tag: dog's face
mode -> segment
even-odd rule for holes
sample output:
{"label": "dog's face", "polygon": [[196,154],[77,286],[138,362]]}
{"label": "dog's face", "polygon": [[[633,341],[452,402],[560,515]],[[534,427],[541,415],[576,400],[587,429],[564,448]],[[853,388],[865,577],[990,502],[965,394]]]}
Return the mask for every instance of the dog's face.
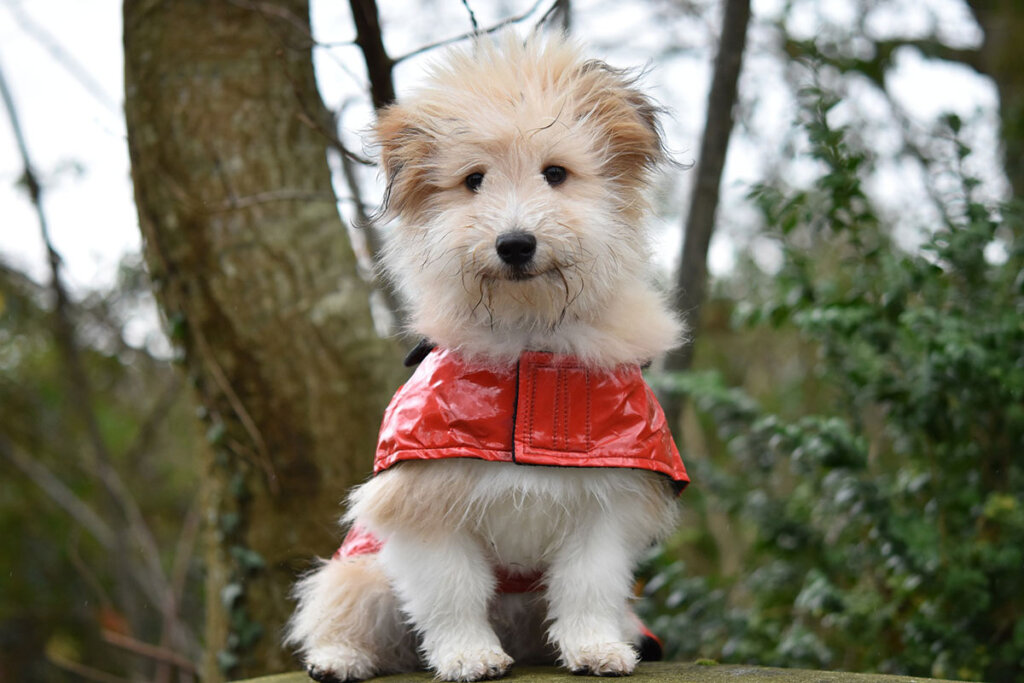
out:
{"label": "dog's face", "polygon": [[663,155],[655,107],[633,85],[631,77],[600,62],[582,60],[574,47],[561,41],[516,43],[510,39],[499,47],[484,42],[435,69],[427,88],[381,114],[376,131],[388,184],[387,214],[399,220],[385,256],[386,267],[410,305],[414,329],[443,343],[445,334],[464,334],[470,328],[484,329],[496,336],[537,332],[551,335],[566,321],[597,320],[614,293],[646,279],[647,239],[641,224],[646,205],[643,194],[650,172]]}

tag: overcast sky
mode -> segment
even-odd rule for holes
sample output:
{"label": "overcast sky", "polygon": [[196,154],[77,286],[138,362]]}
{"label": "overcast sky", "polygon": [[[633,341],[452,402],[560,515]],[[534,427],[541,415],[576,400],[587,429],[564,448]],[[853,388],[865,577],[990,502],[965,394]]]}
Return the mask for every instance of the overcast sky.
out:
{"label": "overcast sky", "polygon": [[[36,170],[46,187],[46,208],[55,244],[65,260],[67,278],[76,292],[111,285],[121,256],[141,249],[130,183],[122,103],[121,2],[109,0],[0,0],[0,63],[14,97]],[[670,146],[680,161],[691,161],[699,143],[713,32],[698,18],[677,16],[676,3],[575,0],[575,32],[601,56],[620,66],[651,64],[648,86],[674,113],[668,129]],[[949,109],[969,118],[980,112],[994,112],[997,97],[990,83],[963,68],[928,62],[911,51],[901,54],[892,80],[901,102],[914,117],[924,122]],[[23,191],[15,186],[22,167],[6,116],[0,115],[0,257],[45,282],[47,274],[38,224]],[[422,0],[429,21],[408,21],[408,0],[380,0],[389,52],[398,56],[432,39],[455,35],[470,28],[461,0]],[[356,47],[343,46],[316,51],[318,78],[327,105],[334,107],[353,99],[344,119],[346,137],[358,148],[359,132],[369,120],[370,110],[361,93],[363,71]],[[891,12],[878,14],[872,29],[876,33],[928,31],[935,16],[942,34],[963,45],[977,44],[982,37],[960,0],[895,0]],[[733,229],[717,236],[712,248],[712,272],[728,270],[737,229],[742,233],[744,183],[755,179],[760,169],[756,150],[741,138],[732,146],[727,166],[725,214]],[[321,42],[345,42],[353,38],[347,1],[313,0],[314,29]],[[685,173],[669,182],[659,249],[668,268],[679,244],[678,212],[689,191]],[[842,24],[852,7],[847,0],[821,0],[813,12],[796,13],[789,28],[809,36],[820,30],[820,17]],[[792,114],[791,104],[761,86],[755,101],[763,130],[787,126]],[[898,166],[882,169],[875,191],[899,211],[915,181]],[[531,7],[535,0],[481,1],[471,3],[482,26]],[[748,95],[766,80],[781,77],[767,57],[747,64],[741,88]],[[399,93],[413,86],[430,56],[403,63],[396,72]],[[754,0],[754,16],[768,16],[778,11],[782,0]],[[867,91],[858,106],[868,113],[880,106]],[[684,47],[670,58],[652,59],[673,44]],[[768,39],[752,32],[751,45]],[[986,135],[995,147],[994,127]]]}

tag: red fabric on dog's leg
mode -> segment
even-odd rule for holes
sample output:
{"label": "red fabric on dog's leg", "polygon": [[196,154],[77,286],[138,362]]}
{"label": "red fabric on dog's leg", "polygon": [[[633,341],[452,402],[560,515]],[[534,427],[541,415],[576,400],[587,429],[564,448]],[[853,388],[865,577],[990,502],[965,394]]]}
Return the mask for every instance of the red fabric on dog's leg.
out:
{"label": "red fabric on dog's leg", "polygon": [[376,553],[381,549],[383,544],[376,537],[363,527],[357,526],[353,526],[349,531],[342,544],[333,555],[332,559],[342,559],[353,556]]}

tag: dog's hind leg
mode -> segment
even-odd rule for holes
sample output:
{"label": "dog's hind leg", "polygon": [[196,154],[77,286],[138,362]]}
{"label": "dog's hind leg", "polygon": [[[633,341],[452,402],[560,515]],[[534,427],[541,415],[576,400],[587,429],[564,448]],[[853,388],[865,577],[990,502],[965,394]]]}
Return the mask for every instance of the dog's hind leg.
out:
{"label": "dog's hind leg", "polygon": [[343,559],[332,559],[301,580],[294,589],[299,603],[288,626],[286,642],[298,647],[310,677],[322,683],[339,683],[362,680],[378,674],[414,670],[418,663],[414,639],[402,619],[395,596],[375,554],[367,554]]}
{"label": "dog's hind leg", "polygon": [[395,533],[388,538],[381,552],[381,560],[395,587],[405,611],[422,637],[424,652],[430,666],[443,681],[476,681],[504,676],[513,661],[505,652],[489,621],[488,610],[495,592],[494,573],[479,541],[466,532],[459,531],[426,540],[422,536],[405,532]]}

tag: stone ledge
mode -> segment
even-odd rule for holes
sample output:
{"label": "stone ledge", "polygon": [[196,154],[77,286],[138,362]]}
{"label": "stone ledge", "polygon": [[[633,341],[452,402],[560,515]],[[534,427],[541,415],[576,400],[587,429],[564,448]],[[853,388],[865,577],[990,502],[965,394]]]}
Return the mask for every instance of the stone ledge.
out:
{"label": "stone ledge", "polygon": [[[764,681],[768,683],[892,683],[936,682],[940,679],[919,678],[880,674],[869,674],[757,667],[753,666],[662,662],[641,663],[636,672],[628,679],[629,683],[739,683],[746,681]],[[500,681],[516,681],[520,683],[582,683],[593,678],[573,675],[557,667],[513,667],[512,671]],[[432,683],[436,680],[429,672],[419,672],[374,678],[374,683]],[[307,683],[311,680],[302,671],[252,679],[248,683]]]}

